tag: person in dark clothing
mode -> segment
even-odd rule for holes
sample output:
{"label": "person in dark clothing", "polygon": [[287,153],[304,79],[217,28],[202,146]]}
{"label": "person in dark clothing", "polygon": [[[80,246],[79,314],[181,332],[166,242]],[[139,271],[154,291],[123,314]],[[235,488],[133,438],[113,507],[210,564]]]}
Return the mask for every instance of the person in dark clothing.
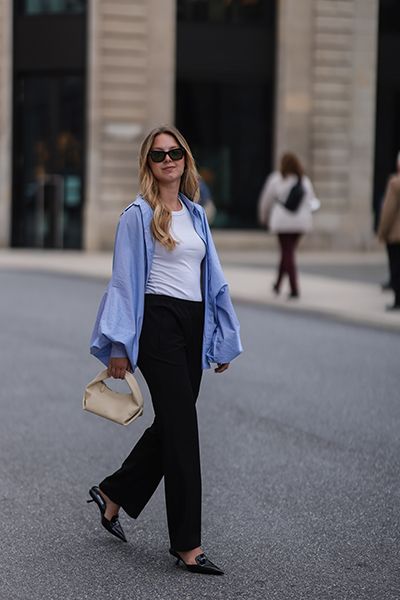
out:
{"label": "person in dark clothing", "polygon": [[390,177],[388,183],[381,211],[378,230],[378,238],[386,244],[389,258],[390,283],[394,294],[394,303],[386,308],[390,310],[400,311],[400,165],[398,162],[398,172]]}

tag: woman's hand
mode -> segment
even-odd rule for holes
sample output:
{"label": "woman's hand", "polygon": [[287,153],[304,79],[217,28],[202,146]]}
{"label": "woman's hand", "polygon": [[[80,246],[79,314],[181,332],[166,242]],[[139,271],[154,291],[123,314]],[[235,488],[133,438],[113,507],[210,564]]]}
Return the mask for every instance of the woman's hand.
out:
{"label": "woman's hand", "polygon": [[108,376],[118,379],[124,379],[126,371],[131,371],[130,364],[128,358],[110,358],[108,368]]}
{"label": "woman's hand", "polygon": [[222,373],[228,369],[230,365],[230,363],[217,363],[217,367],[214,370],[215,373]]}

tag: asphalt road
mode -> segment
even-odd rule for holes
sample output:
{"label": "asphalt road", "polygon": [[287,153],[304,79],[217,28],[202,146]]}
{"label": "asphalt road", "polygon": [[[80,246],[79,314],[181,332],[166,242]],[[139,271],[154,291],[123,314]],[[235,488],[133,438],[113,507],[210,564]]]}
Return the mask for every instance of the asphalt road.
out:
{"label": "asphalt road", "polygon": [[80,410],[83,386],[98,371],[99,363],[87,354],[88,339],[104,284],[73,277],[0,271],[0,329],[2,342],[0,406],[0,600],[183,600],[187,599],[290,600],[398,600],[400,596],[399,540],[400,468],[399,335],[261,308],[238,306],[246,352],[225,375],[205,374],[199,406],[203,471],[203,544],[211,559],[225,569],[227,575],[217,578],[194,575],[177,568],[169,555],[162,487],[137,521],[121,516],[129,544],[120,543],[100,526],[96,507],[86,504],[87,489],[119,465],[152,417],[148,398],[143,418],[125,429]]}

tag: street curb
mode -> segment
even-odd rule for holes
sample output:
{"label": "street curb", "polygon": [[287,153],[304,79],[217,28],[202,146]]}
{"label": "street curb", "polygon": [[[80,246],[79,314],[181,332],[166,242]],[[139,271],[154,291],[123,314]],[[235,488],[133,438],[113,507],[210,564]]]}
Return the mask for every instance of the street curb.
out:
{"label": "street curb", "polygon": [[312,318],[313,317],[324,319],[344,325],[348,324],[357,327],[366,327],[374,330],[387,332],[396,335],[400,335],[400,324],[390,324],[379,321],[374,322],[373,320],[359,318],[341,313],[313,307],[288,305],[265,301],[254,300],[231,294],[233,302],[242,305],[262,309],[266,309],[281,313],[289,313]]}
{"label": "street curb", "polygon": [[[341,322],[365,326],[395,333],[400,333],[400,315],[384,313],[383,299],[379,294],[375,285],[336,280],[331,278],[306,274],[300,274],[303,292],[301,299],[284,302],[281,297],[270,297],[274,272],[274,268],[236,266],[227,264],[224,269],[234,302],[256,307],[307,315],[329,318]],[[9,272],[22,272],[76,277],[101,281],[105,284],[109,280],[111,273],[112,258],[110,253],[91,255],[83,255],[79,253],[41,253],[17,251],[13,252],[0,252],[0,269]],[[336,306],[332,305],[332,296],[336,296]],[[356,306],[361,307],[356,312]]]}

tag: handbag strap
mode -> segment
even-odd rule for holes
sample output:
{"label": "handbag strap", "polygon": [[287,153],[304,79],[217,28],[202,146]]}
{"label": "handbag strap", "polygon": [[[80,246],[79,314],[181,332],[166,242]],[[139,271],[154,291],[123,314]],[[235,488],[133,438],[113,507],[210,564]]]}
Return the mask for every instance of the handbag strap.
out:
{"label": "handbag strap", "polygon": [[[142,398],[141,390],[133,374],[126,370],[124,378],[134,396]],[[87,387],[94,385],[97,383],[102,382],[109,378],[107,369],[102,370],[104,371],[99,372],[93,380],[89,383]]]}
{"label": "handbag strap", "polygon": [[141,391],[136,379],[132,373],[126,370],[125,375],[125,379],[132,392],[134,396],[138,399],[140,398],[142,403],[143,403],[143,399]]}

